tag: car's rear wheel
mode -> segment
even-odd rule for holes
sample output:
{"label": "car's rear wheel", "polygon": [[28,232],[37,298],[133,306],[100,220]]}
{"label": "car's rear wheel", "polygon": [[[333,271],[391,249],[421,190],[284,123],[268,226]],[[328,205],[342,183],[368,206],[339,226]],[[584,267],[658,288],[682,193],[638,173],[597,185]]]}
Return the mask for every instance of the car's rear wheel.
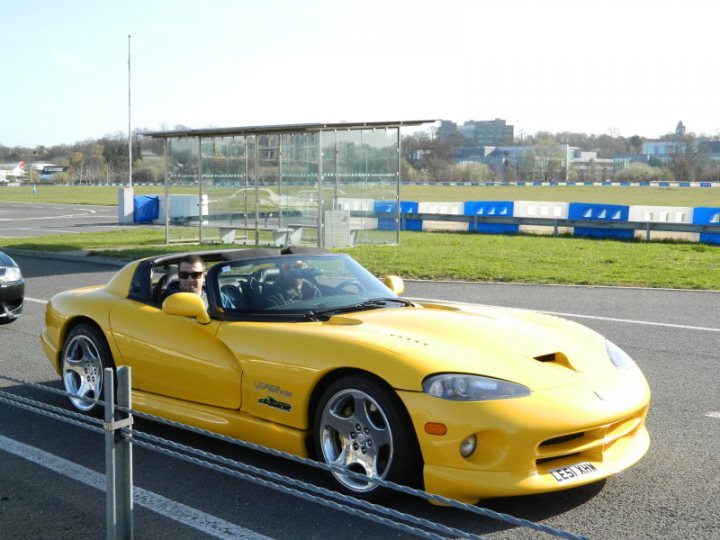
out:
{"label": "car's rear wheel", "polygon": [[74,408],[82,412],[87,412],[93,409],[95,405],[89,398],[101,401],[104,383],[104,368],[114,367],[111,354],[105,338],[97,328],[88,324],[79,324],[70,330],[61,353],[62,375],[65,391],[76,396],[69,397],[71,403]]}
{"label": "car's rear wheel", "polygon": [[[374,498],[385,493],[373,480],[381,479],[408,485],[414,485],[422,470],[415,436],[406,413],[396,395],[391,390],[380,383],[363,377],[352,376],[342,378],[332,383],[322,395],[315,415],[314,436],[318,457],[337,468],[332,474],[343,490],[360,498]],[[349,473],[358,473],[361,477],[355,477]]]}

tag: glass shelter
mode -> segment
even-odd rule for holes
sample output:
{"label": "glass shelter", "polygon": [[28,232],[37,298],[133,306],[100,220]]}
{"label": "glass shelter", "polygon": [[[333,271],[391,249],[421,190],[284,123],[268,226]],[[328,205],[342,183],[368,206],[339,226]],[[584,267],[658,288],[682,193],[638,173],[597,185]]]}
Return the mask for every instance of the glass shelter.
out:
{"label": "glass shelter", "polygon": [[160,219],[165,221],[167,242],[215,242],[252,245],[311,245],[330,248],[363,243],[399,243],[400,179],[400,128],[407,126],[417,126],[433,120],[360,123],[314,124],[153,132],[145,135],[165,139],[165,192],[160,201]]}

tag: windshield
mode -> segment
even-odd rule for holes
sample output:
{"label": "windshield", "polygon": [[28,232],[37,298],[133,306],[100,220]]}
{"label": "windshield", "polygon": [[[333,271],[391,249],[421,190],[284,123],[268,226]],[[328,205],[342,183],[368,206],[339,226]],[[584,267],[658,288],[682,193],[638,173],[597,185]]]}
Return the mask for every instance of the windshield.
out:
{"label": "windshield", "polygon": [[218,263],[208,277],[216,281],[214,289],[220,297],[218,304],[228,314],[238,313],[305,315],[309,313],[330,313],[337,308],[346,311],[354,309],[370,309],[382,306],[386,304],[373,305],[372,300],[387,299],[396,307],[399,302],[392,302],[399,297],[378,279],[347,255],[314,255],[292,254],[283,256]]}

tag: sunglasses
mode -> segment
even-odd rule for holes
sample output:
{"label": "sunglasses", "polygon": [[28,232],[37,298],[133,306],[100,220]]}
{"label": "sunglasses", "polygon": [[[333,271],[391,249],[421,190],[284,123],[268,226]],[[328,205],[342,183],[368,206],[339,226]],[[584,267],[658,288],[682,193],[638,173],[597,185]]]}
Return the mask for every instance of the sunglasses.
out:
{"label": "sunglasses", "polygon": [[195,271],[191,272],[185,271],[179,271],[178,275],[180,279],[187,279],[191,277],[196,280],[200,278],[205,273],[202,271]]}

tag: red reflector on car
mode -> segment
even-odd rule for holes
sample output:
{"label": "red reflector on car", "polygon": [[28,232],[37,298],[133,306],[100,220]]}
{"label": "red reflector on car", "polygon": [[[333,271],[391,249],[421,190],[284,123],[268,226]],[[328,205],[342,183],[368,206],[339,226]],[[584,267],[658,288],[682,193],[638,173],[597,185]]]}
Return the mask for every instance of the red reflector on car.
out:
{"label": "red reflector on car", "polygon": [[433,435],[437,435],[441,436],[447,434],[447,428],[444,424],[431,422],[425,423],[425,429],[426,433]]}

